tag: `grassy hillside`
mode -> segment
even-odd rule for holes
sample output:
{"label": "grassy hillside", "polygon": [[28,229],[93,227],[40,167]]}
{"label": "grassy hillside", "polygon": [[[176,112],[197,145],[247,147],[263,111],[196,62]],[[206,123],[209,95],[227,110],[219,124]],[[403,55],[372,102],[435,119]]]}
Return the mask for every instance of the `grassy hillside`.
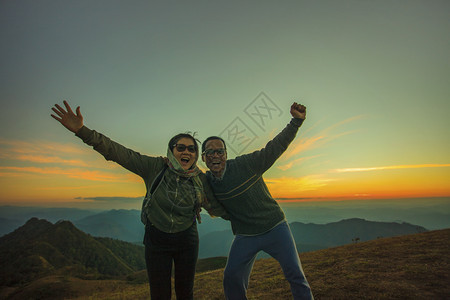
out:
{"label": "grassy hillside", "polygon": [[45,220],[40,220],[36,218],[32,218],[23,226],[11,233],[0,238],[0,285],[11,286],[19,284],[26,284],[46,276],[60,274],[81,276],[81,278],[101,278],[125,275],[132,273],[145,267],[143,247],[120,241],[107,238],[95,238],[81,231],[68,221],[61,221],[53,224]]}
{"label": "grassy hillside", "polygon": [[[300,254],[304,270],[316,299],[449,299],[450,293],[450,229],[397,237],[382,239]],[[263,259],[256,262],[251,276],[248,294],[249,299],[291,299],[289,287],[277,262],[272,259]],[[223,299],[221,284],[223,270],[217,270],[213,272],[198,274],[196,284],[196,299]]]}
{"label": "grassy hillside", "polygon": [[[316,299],[448,299],[450,295],[450,229],[382,239],[300,254],[303,267]],[[132,283],[125,280],[83,280],[60,275],[41,279],[21,289],[3,289],[0,293],[0,299],[28,299],[31,294],[36,300],[40,297],[48,299],[148,299],[148,285]],[[291,299],[289,287],[277,262],[272,259],[261,259],[256,262],[252,273],[248,295],[249,299]],[[196,275],[195,292],[195,299],[223,299],[222,278],[223,268],[206,271],[203,266]],[[209,263],[223,265],[223,258]]]}

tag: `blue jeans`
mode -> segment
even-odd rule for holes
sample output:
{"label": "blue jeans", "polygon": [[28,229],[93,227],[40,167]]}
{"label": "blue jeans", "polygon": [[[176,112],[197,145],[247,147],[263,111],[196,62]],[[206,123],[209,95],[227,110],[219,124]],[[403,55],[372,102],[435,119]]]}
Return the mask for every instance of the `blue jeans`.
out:
{"label": "blue jeans", "polygon": [[224,274],[224,280],[223,282],[226,299],[233,300],[247,299],[246,295],[250,274],[257,255],[259,251],[264,251],[270,255],[279,262],[286,278],[289,282],[294,299],[313,299],[311,291],[302,269],[299,257],[291,231],[287,222],[283,222],[264,234],[250,236],[236,235],[232,244]]}

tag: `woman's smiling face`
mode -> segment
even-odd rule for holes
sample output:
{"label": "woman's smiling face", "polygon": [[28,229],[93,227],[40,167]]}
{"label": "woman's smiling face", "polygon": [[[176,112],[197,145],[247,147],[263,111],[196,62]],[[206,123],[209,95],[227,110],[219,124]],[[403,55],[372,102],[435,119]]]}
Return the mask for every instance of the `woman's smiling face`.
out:
{"label": "woman's smiling face", "polygon": [[196,162],[198,153],[195,149],[195,145],[193,140],[189,138],[182,138],[177,141],[177,142],[172,149],[173,154],[184,170],[187,170],[191,168],[195,163]]}

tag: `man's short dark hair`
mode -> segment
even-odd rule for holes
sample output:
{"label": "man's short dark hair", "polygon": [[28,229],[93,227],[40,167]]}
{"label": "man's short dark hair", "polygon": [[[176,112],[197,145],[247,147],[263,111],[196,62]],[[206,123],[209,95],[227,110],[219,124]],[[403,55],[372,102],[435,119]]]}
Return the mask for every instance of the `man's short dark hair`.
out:
{"label": "man's short dark hair", "polygon": [[202,154],[205,151],[206,143],[211,140],[217,140],[215,139],[222,141],[224,145],[224,149],[226,150],[226,144],[224,140],[220,137],[216,136],[211,136],[209,137],[205,140],[203,141],[202,146]]}

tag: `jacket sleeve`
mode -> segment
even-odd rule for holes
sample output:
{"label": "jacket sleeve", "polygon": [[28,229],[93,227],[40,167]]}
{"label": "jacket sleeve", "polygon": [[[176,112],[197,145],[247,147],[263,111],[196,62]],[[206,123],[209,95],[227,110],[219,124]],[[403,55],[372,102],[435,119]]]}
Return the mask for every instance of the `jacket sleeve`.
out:
{"label": "jacket sleeve", "polygon": [[202,206],[208,213],[211,217],[220,217],[226,220],[229,220],[230,218],[226,210],[225,209],[219,202],[216,198],[204,173],[199,174],[199,175],[203,185],[204,192],[206,196],[207,200],[202,202]]}
{"label": "jacket sleeve", "polygon": [[115,162],[130,171],[142,177],[148,176],[149,172],[153,172],[159,160],[155,157],[150,157],[139,153],[123,146],[100,133],[99,133],[84,126],[75,134],[85,143],[93,147],[93,149],[103,155],[106,160]]}
{"label": "jacket sleeve", "polygon": [[241,159],[257,174],[262,174],[272,166],[275,162],[286,150],[295,137],[297,133],[299,128],[302,124],[304,120],[297,118],[292,118],[290,122],[277,136],[267,143],[265,147],[260,150],[235,158],[240,160]]}

